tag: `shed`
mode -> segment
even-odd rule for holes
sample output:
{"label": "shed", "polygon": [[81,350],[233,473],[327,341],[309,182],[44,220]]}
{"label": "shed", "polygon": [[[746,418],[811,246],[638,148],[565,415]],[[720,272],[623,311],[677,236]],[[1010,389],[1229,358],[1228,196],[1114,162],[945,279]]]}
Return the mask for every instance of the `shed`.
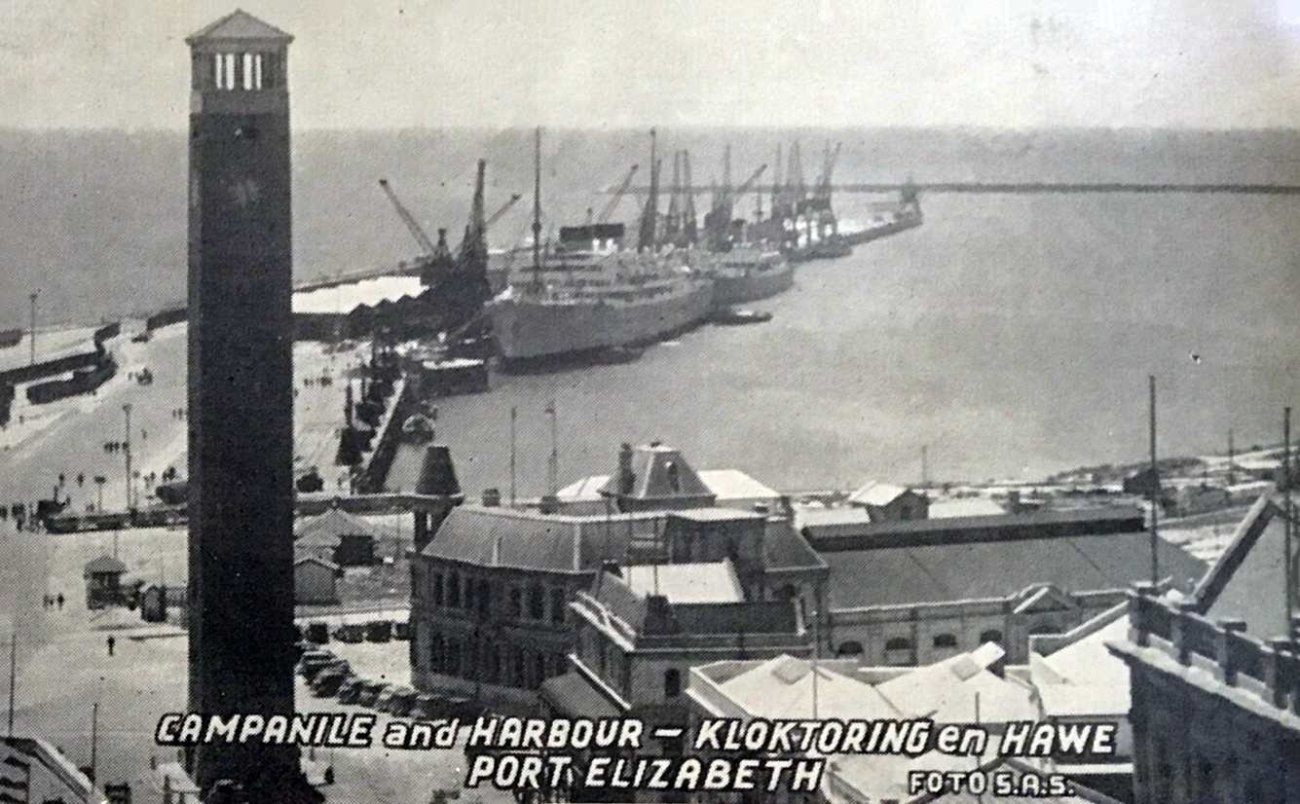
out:
{"label": "shed", "polygon": [[339,565],[314,555],[308,555],[298,559],[294,564],[295,604],[330,604],[339,602],[337,587],[337,579],[340,573]]}
{"label": "shed", "polygon": [[336,506],[322,514],[305,521],[299,526],[295,535],[295,548],[302,553],[310,553],[342,566],[368,566],[375,563],[375,541],[380,535],[379,529],[370,523],[343,510]]}
{"label": "shed", "polygon": [[865,508],[872,522],[885,521],[915,520],[928,518],[930,500],[924,495],[906,487],[880,482],[873,481],[865,484],[847,498],[850,505]]}
{"label": "shed", "polygon": [[125,564],[107,555],[103,555],[87,563],[82,570],[86,586],[86,605],[90,610],[123,603],[123,591],[121,585],[121,577],[126,571]]}

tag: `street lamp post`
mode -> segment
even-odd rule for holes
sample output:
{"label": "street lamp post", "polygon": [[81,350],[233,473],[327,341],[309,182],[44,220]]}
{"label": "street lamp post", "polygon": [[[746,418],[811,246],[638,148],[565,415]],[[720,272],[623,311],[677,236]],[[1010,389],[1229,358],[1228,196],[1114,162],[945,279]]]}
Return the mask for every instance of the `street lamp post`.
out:
{"label": "street lamp post", "polygon": [[37,302],[39,291],[29,294],[30,306],[30,364],[34,365],[36,361],[36,316]]}
{"label": "street lamp post", "polygon": [[131,427],[130,420],[132,408],[131,403],[125,403],[122,407],[125,417],[125,439],[123,447],[125,459],[126,487],[126,507],[128,511],[132,508],[132,471],[131,448]]}

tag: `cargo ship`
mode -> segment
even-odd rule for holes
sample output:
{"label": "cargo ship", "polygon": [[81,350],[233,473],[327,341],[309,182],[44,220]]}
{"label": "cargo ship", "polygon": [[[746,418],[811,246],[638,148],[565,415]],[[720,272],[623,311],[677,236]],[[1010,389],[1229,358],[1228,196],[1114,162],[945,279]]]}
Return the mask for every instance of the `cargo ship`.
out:
{"label": "cargo ship", "polygon": [[[646,245],[634,251],[624,247],[625,227],[620,223],[596,223],[561,228],[558,244],[542,253],[540,214],[540,129],[535,139],[534,210],[531,270],[528,277],[517,279],[491,301],[488,308],[500,357],[508,368],[599,355],[603,352],[656,342],[704,322],[712,308],[714,283],[691,267],[683,251],[659,252],[655,246],[656,209],[654,188],[642,219],[640,242]],[[652,189],[657,185],[657,170],[652,170]],[[655,164],[653,143],[651,165]]]}
{"label": "cargo ship", "polygon": [[791,262],[778,250],[766,248],[759,244],[741,244],[724,253],[711,255],[709,268],[704,273],[714,281],[713,304],[715,308],[725,308],[733,305],[765,299],[789,289],[793,284],[794,268]]}

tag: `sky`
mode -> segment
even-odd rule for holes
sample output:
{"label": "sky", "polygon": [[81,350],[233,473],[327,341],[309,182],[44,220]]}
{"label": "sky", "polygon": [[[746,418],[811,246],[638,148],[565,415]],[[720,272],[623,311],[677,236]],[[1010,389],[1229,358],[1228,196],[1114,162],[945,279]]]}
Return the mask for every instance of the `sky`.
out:
{"label": "sky", "polygon": [[[294,34],[290,78],[296,128],[351,128],[569,126],[966,126],[1025,128],[1060,126],[1248,128],[1300,126],[1300,0],[628,0],[239,0],[247,11]],[[185,128],[188,86],[185,35],[232,10],[231,0],[0,0],[0,126],[27,128]]]}

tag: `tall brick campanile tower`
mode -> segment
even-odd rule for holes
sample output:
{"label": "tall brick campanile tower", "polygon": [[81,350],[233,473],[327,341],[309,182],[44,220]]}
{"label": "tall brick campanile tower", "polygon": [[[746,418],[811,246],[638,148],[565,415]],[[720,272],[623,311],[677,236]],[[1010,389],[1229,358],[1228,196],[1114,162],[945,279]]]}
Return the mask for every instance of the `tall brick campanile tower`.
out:
{"label": "tall brick campanile tower", "polygon": [[[187,38],[193,56],[190,131],[188,295],[189,517],[189,708],[207,714],[293,712],[293,437],[291,279],[291,186],[286,50],[293,37],[238,10]],[[278,787],[299,779],[297,749],[273,746],[221,744],[192,748],[187,760],[191,774],[205,794],[217,781],[228,780],[256,801],[298,800]]]}

